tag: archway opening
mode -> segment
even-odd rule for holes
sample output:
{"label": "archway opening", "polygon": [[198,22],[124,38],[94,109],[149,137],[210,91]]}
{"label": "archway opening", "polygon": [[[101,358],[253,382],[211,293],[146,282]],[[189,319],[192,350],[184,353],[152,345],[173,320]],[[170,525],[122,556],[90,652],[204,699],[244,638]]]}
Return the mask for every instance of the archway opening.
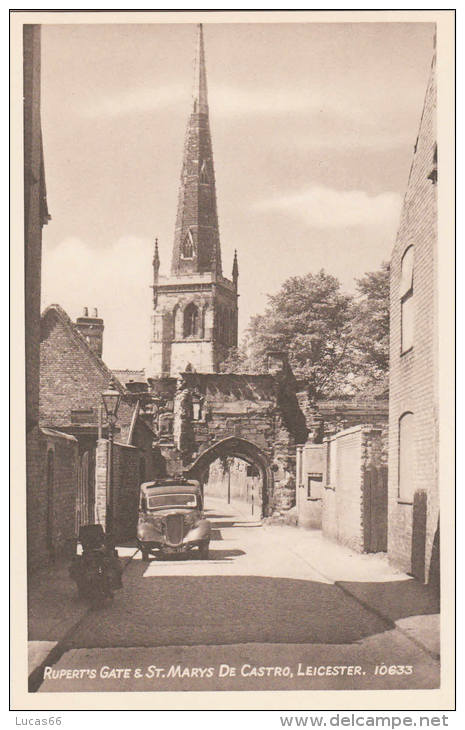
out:
{"label": "archway opening", "polygon": [[204,484],[204,496],[207,504],[216,500],[226,503],[243,511],[247,515],[253,517],[262,517],[263,478],[259,468],[254,464],[234,456],[225,456],[217,459],[210,465],[207,479]]}
{"label": "archway opening", "polygon": [[272,472],[270,468],[268,455],[257,446],[251,442],[238,437],[229,437],[214,444],[204,451],[184,472],[187,477],[199,480],[203,486],[206,501],[215,499],[240,509],[247,515],[258,518],[267,513],[267,507],[272,490]]}

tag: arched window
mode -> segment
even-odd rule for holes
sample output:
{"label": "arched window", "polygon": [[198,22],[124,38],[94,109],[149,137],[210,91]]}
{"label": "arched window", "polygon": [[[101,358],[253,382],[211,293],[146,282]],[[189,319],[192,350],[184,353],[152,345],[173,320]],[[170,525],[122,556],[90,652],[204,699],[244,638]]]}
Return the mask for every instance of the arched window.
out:
{"label": "arched window", "polygon": [[413,302],[414,258],[414,246],[409,246],[404,253],[402,258],[401,265],[400,299],[401,303],[401,353],[405,353],[413,347],[414,341],[414,309]]}
{"label": "arched window", "polygon": [[185,337],[196,336],[198,331],[199,318],[198,313],[198,309],[194,303],[190,303],[184,311],[183,336]]}
{"label": "arched window", "polygon": [[414,416],[412,412],[405,412],[399,420],[399,440],[398,444],[399,458],[398,485],[398,496],[400,501],[409,503],[413,502],[414,488],[415,463],[414,456]]}
{"label": "arched window", "polygon": [[194,256],[194,242],[192,233],[190,228],[185,235],[182,244],[181,257],[184,259],[192,259]]}

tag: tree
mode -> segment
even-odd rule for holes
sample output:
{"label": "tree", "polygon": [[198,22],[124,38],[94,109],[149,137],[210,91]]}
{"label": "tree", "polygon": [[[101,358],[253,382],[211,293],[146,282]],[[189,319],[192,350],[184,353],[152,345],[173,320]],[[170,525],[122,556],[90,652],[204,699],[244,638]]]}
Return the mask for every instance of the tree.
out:
{"label": "tree", "polygon": [[266,353],[271,350],[283,350],[287,352],[291,366],[297,379],[305,381],[312,397],[328,395],[343,386],[347,377],[346,353],[349,346],[348,314],[351,298],[340,291],[339,280],[322,270],[316,274],[309,273],[300,277],[293,277],[285,281],[278,293],[268,297],[268,306],[264,314],[252,317],[246,337],[240,351],[233,356],[233,367],[245,367],[248,372],[265,372]]}
{"label": "tree", "polygon": [[342,293],[338,279],[322,270],[316,274],[309,273],[300,277],[293,277],[284,282],[278,293],[268,297],[268,305],[264,314],[252,317],[245,337],[239,348],[232,350],[221,367],[222,372],[241,373],[266,373],[266,353],[271,350],[283,350],[287,352],[292,369],[298,380],[302,381],[312,398],[379,393],[386,385],[389,357],[389,265],[384,262],[378,271],[367,273],[356,281],[356,297]]}
{"label": "tree", "polygon": [[352,350],[351,355],[353,371],[360,382],[359,387],[380,389],[382,385],[386,383],[389,364],[389,299],[390,279],[389,263],[383,262],[379,270],[367,273],[356,281],[357,294],[353,301],[351,308],[351,330]]}

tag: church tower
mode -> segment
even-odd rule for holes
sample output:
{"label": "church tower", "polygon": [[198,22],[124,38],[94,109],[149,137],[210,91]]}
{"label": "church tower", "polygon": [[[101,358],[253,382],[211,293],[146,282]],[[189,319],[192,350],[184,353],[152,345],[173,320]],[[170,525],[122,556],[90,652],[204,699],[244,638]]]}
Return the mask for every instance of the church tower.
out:
{"label": "church tower", "polygon": [[231,347],[237,347],[238,306],[238,266],[236,253],[233,264],[232,280],[223,277],[222,268],[212,147],[209,122],[203,29],[201,23],[198,27],[197,50],[196,54],[192,112],[189,118],[185,140],[170,277],[159,276],[160,259],[156,240],[153,262],[153,304],[151,358],[151,377],[175,376],[187,368],[200,372],[218,372],[219,366]]}

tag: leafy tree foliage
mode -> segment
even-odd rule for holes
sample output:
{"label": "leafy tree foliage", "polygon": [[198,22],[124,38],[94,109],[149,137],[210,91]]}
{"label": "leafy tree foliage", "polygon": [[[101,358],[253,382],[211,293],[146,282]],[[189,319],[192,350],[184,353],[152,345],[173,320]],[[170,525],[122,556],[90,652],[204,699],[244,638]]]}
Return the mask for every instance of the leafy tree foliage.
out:
{"label": "leafy tree foliage", "polygon": [[363,277],[356,281],[358,294],[352,305],[352,337],[361,363],[373,369],[373,376],[387,372],[389,364],[389,296],[390,276],[389,263],[384,262],[378,271],[366,273]]}
{"label": "leafy tree foliage", "polygon": [[248,373],[266,373],[266,353],[271,350],[286,350],[296,378],[304,383],[310,396],[315,398],[358,393],[377,393],[384,389],[387,378],[389,354],[389,265],[385,262],[378,271],[367,273],[356,282],[356,297],[342,293],[338,279],[322,270],[317,273],[291,278],[285,281],[278,293],[270,296],[265,314],[253,316],[241,347],[231,352],[221,368],[223,372]]}

